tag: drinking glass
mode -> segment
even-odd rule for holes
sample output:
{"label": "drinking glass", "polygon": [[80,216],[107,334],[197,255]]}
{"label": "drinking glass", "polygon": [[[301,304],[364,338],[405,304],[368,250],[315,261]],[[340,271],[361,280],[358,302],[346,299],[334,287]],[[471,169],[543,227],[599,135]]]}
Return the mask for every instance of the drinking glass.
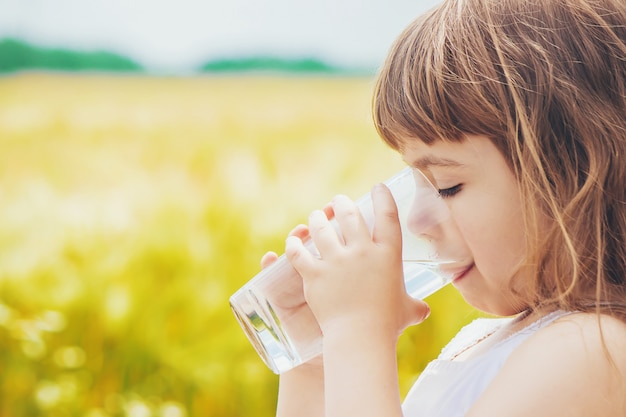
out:
{"label": "drinking glass", "polygon": [[[230,306],[248,338],[266,365],[277,375],[312,359],[322,352],[322,334],[313,314],[304,299],[302,279],[282,254],[275,262],[257,274],[230,298]],[[422,299],[432,294],[447,284],[452,279],[439,268],[444,265],[454,263],[454,259],[439,259],[423,232],[444,222],[449,216],[448,210],[437,191],[419,170],[406,168],[384,182],[391,192],[398,208],[402,237],[402,249],[403,269],[406,291],[413,298]],[[373,225],[373,210],[371,196],[369,192],[355,202],[371,232]],[[317,252],[310,239],[304,245],[313,253]],[[335,225],[336,231],[340,233],[335,221],[331,220]]]}

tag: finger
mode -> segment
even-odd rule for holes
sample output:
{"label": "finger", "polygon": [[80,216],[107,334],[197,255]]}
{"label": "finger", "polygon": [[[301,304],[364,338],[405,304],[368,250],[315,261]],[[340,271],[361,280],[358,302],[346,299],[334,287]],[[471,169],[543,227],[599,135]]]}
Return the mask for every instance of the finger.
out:
{"label": "finger", "polygon": [[346,196],[342,195],[337,195],[332,202],[332,206],[336,221],[339,226],[341,233],[346,244],[359,239],[370,239],[370,234],[366,224],[358,208],[354,202]]}
{"label": "finger", "polygon": [[289,232],[289,236],[294,236],[299,238],[302,240],[309,238],[309,230],[308,226],[303,224],[300,224],[295,227]]}
{"label": "finger", "polygon": [[269,252],[265,253],[261,260],[261,267],[262,269],[266,268],[276,261],[278,259],[278,255],[274,252]]}
{"label": "finger", "polygon": [[309,232],[316,248],[322,258],[325,253],[333,253],[343,246],[343,242],[335,229],[322,210],[314,210],[309,217]]}
{"label": "finger", "polygon": [[410,304],[408,310],[409,315],[407,319],[407,326],[415,325],[420,323],[427,319],[430,314],[430,308],[428,304],[423,301],[410,298],[409,301]]}
{"label": "finger", "polygon": [[285,255],[287,259],[300,275],[306,274],[314,265],[316,260],[315,259],[310,251],[306,249],[301,239],[295,236],[288,236],[286,240],[285,249]]}
{"label": "finger", "polygon": [[383,184],[377,184],[371,191],[374,215],[374,224],[372,237],[375,242],[386,242],[401,245],[401,230],[398,215],[398,210],[394,199],[389,189]]}

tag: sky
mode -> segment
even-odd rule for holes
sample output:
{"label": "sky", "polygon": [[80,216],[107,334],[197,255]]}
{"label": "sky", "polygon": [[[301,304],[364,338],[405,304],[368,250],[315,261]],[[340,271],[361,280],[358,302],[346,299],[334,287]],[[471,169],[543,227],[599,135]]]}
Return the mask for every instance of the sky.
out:
{"label": "sky", "polygon": [[17,37],[42,46],[90,50],[110,50],[130,57],[150,69],[157,71],[183,71],[195,68],[211,59],[258,55],[270,55],[284,57],[317,57],[336,65],[367,68],[375,68],[380,65],[393,41],[405,26],[421,13],[439,2],[438,0],[172,0],[0,0],[0,37]]}

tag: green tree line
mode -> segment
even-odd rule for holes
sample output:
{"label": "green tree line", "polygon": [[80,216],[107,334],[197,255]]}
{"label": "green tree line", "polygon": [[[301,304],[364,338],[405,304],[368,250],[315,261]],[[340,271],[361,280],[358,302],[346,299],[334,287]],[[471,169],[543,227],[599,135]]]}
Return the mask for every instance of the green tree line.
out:
{"label": "green tree line", "polygon": [[[130,58],[107,51],[77,51],[61,48],[47,48],[33,45],[21,40],[10,38],[0,39],[0,73],[11,73],[24,70],[81,71],[124,72],[147,72],[146,68]],[[341,75],[370,75],[371,71],[364,69],[344,68],[332,65],[314,57],[280,57],[259,55],[261,56],[222,58],[210,60],[195,69],[198,73],[245,73],[249,72],[310,74]]]}
{"label": "green tree line", "polygon": [[201,72],[241,72],[252,71],[275,72],[317,73],[336,73],[341,71],[341,69],[330,65],[320,60],[313,58],[303,58],[287,59],[275,57],[258,56],[254,57],[223,59],[219,59],[208,62],[200,67]]}
{"label": "green tree line", "polygon": [[18,39],[7,38],[0,41],[0,73],[8,73],[27,69],[44,70],[85,71],[139,72],[143,70],[142,66],[133,60],[117,54],[105,51],[89,51],[81,52],[58,48],[45,48],[31,45]]}

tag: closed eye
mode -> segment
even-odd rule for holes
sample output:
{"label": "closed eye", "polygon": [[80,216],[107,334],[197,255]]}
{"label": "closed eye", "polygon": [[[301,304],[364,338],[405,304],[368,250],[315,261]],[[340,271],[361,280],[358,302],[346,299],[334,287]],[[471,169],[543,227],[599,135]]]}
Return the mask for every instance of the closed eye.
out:
{"label": "closed eye", "polygon": [[460,192],[462,188],[462,184],[459,184],[452,187],[444,189],[438,189],[438,193],[440,197],[444,199],[449,198],[455,195],[459,192]]}

